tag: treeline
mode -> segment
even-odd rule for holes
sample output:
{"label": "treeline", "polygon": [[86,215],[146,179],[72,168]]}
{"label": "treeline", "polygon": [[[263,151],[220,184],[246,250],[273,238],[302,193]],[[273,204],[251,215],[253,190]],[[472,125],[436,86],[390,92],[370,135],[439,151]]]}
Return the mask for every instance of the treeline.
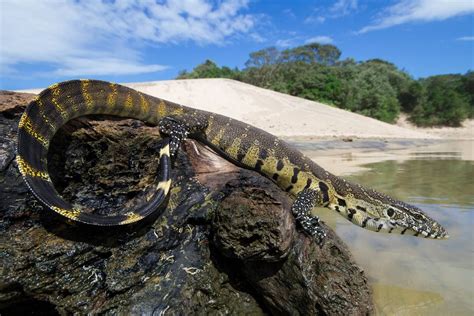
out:
{"label": "treeline", "polygon": [[415,80],[407,73],[399,69],[393,64],[384,60],[376,59],[360,62],[350,59],[340,60],[341,52],[336,46],[314,43],[280,51],[273,47],[253,52],[242,70],[236,68],[220,67],[208,60],[194,68],[191,72],[181,71],[177,79],[208,78],[229,78],[292,95],[329,104],[387,122],[394,122],[401,111],[406,112],[413,123],[420,126],[459,126],[464,119],[474,117],[474,72],[470,71],[463,75],[447,75],[433,76],[425,79]]}

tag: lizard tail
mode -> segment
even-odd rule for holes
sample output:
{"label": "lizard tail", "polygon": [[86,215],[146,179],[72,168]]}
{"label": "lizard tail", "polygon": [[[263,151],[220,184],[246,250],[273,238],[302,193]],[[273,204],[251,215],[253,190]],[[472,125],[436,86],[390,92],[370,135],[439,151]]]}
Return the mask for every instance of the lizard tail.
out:
{"label": "lizard tail", "polygon": [[75,80],[53,85],[40,93],[38,97],[30,103],[20,120],[18,130],[17,156],[16,160],[21,174],[30,190],[45,207],[69,219],[87,224],[103,226],[129,224],[140,220],[154,212],[166,198],[170,188],[170,168],[169,139],[164,139],[164,144],[160,151],[160,165],[157,179],[158,183],[156,192],[147,199],[147,204],[125,214],[112,216],[104,216],[84,211],[74,207],[62,198],[56,190],[48,173],[47,164],[47,155],[50,142],[57,130],[68,121],[77,117],[90,114],[109,114],[118,116],[136,118],[152,124],[158,120],[156,101],[134,90],[118,85],[100,81]]}

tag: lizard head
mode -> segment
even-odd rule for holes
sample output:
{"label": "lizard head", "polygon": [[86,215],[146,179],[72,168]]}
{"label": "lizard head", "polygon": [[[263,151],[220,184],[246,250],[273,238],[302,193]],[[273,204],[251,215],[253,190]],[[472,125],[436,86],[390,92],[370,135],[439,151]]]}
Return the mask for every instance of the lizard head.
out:
{"label": "lizard head", "polygon": [[352,194],[337,196],[328,207],[335,210],[355,224],[372,231],[391,233],[396,233],[435,239],[444,239],[449,237],[445,229],[437,222],[415,206],[394,199],[386,195],[371,189],[366,189],[361,186],[356,184],[352,184]]}
{"label": "lizard head", "polygon": [[377,212],[378,216],[376,217],[366,213],[363,221],[366,221],[366,227],[371,230],[388,232],[389,233],[397,233],[429,238],[440,239],[444,239],[449,237],[445,229],[437,222],[424,213],[422,210],[416,207],[400,201],[395,201],[381,208]]}

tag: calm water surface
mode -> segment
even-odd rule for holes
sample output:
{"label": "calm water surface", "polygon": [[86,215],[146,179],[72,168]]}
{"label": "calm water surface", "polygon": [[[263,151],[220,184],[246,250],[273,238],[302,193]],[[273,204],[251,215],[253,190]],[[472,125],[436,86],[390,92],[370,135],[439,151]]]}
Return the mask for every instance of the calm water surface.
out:
{"label": "calm water surface", "polygon": [[[440,146],[417,148],[385,154],[377,153],[383,161],[364,165],[367,169],[345,177],[350,180],[382,191],[419,207],[442,224],[449,232],[450,240],[433,240],[408,236],[374,233],[355,226],[340,216],[326,209],[318,209],[318,213],[338,234],[349,246],[356,260],[365,271],[373,289],[377,313],[383,315],[474,315],[474,238],[472,229],[474,221],[474,163],[472,159],[474,142],[450,143],[448,147]],[[318,163],[318,158],[309,145],[302,150]],[[355,156],[351,156],[348,162],[339,162],[354,165]],[[363,162],[368,157],[363,155],[359,159]],[[319,151],[318,155],[325,155]]]}

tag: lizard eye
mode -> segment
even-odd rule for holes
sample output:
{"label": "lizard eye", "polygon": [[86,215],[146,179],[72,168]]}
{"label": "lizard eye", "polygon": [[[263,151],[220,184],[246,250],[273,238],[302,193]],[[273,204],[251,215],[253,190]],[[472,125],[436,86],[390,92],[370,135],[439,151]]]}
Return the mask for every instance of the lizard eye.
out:
{"label": "lizard eye", "polygon": [[387,211],[387,215],[390,217],[391,217],[395,214],[395,210],[393,208],[389,208]]}

